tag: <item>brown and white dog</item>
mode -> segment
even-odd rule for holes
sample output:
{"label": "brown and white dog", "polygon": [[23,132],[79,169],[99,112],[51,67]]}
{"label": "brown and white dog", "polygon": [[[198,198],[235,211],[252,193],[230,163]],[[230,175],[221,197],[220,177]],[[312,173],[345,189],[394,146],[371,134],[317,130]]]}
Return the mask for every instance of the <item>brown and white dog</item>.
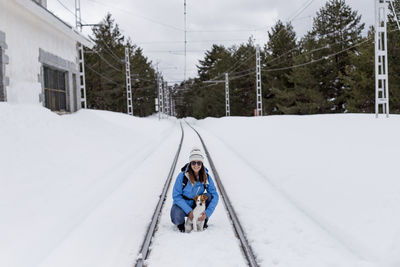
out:
{"label": "brown and white dog", "polygon": [[195,232],[199,231],[203,231],[203,229],[205,221],[203,219],[202,221],[198,220],[201,216],[204,211],[205,211],[206,203],[207,196],[203,195],[196,195],[194,198],[196,205],[196,206],[193,211],[193,220],[192,220],[188,217],[185,224],[185,232],[187,233],[191,232],[192,228]]}

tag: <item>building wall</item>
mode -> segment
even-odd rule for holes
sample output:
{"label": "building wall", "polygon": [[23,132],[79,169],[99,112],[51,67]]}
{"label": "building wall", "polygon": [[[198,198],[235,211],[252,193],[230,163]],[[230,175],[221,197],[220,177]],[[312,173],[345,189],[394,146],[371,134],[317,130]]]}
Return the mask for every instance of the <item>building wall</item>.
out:
{"label": "building wall", "polygon": [[72,75],[78,72],[76,41],[69,37],[31,13],[24,7],[11,0],[0,0],[0,31],[5,33],[7,46],[8,46],[6,51],[9,62],[5,69],[5,76],[9,78],[9,84],[6,88],[7,98],[7,102],[16,103],[43,104],[44,96],[43,98],[42,75],[43,59],[47,60],[46,64],[58,68],[68,71],[69,105],[71,111],[74,111],[76,99],[73,99],[74,93],[72,93],[73,83]]}

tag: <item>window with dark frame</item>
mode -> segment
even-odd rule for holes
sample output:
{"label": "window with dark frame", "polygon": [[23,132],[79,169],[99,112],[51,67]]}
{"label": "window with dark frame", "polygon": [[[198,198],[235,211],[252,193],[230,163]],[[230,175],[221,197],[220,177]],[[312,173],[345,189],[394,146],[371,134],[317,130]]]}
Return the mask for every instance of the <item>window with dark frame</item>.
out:
{"label": "window with dark frame", "polygon": [[45,101],[45,106],[53,111],[67,111],[66,104],[66,74],[67,72],[54,69],[50,68],[51,67],[44,66],[43,71],[44,69],[44,79]]}

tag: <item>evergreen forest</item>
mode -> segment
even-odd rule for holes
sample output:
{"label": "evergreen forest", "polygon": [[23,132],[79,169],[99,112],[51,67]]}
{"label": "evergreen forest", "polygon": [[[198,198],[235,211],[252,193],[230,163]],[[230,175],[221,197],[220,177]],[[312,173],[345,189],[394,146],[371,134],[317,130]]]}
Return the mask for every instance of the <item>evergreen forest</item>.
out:
{"label": "evergreen forest", "polygon": [[[314,16],[312,28],[303,36],[297,36],[290,22],[277,21],[265,34],[267,42],[261,49],[261,76],[263,115],[295,114],[360,113],[375,113],[374,26],[366,27],[361,21],[361,16],[347,4],[345,0],[328,0]],[[88,108],[122,112],[126,112],[125,53],[125,47],[129,48],[130,54],[133,101],[133,115],[138,116],[148,116],[156,112],[154,100],[157,96],[157,72],[150,60],[143,54],[143,50],[123,35],[111,14],[107,14],[99,26],[92,29],[93,33],[91,38],[95,45],[92,49],[85,49],[86,83]],[[176,116],[201,118],[225,116],[225,73],[229,73],[230,103],[230,116],[253,116],[256,105],[256,45],[250,36],[247,42],[228,47],[214,43],[205,53],[203,58],[197,64],[198,75],[178,84],[169,87],[175,106]],[[400,57],[400,31],[392,14],[387,26],[388,36],[388,46],[390,113],[400,114],[400,65],[396,65]],[[395,10],[394,14],[400,14],[400,0],[396,0],[394,4]]]}

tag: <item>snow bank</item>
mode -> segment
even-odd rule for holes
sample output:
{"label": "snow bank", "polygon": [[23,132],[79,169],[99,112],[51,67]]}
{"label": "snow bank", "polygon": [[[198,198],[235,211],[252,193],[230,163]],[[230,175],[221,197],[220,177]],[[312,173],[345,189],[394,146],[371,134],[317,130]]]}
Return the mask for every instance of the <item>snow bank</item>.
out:
{"label": "snow bank", "polygon": [[[397,154],[400,149],[400,116],[376,119],[371,115],[339,115],[293,116],[275,116],[252,118],[235,117],[203,120],[188,119],[201,133],[206,143],[261,266],[314,267],[328,266],[375,267],[400,267],[400,182],[398,172]],[[92,110],[82,110],[73,114],[60,116],[41,107],[0,103],[0,266],[15,267],[35,266],[42,267],[67,267],[74,266],[121,267],[133,265],[180,140],[179,121],[172,118],[158,121],[157,117],[139,118],[117,113]],[[169,221],[170,192],[148,263],[158,266],[180,265],[203,266],[204,260],[189,258],[198,255],[189,244],[203,242],[201,256],[210,242],[216,250],[207,252],[207,266],[221,266],[225,259],[228,266],[241,266],[242,260],[221,202],[212,218],[207,232],[182,236]],[[194,133],[187,132],[179,164],[186,163],[189,148],[200,142]],[[191,252],[172,263],[185,249]],[[232,250],[235,256],[227,256]]]}
{"label": "snow bank", "polygon": [[0,168],[1,172],[0,183],[0,266],[16,267],[39,266],[131,266],[134,261],[160,193],[180,139],[180,132],[175,119],[159,121],[154,117],[142,119],[116,113],[90,110],[82,110],[75,114],[60,116],[40,107],[0,103]]}
{"label": "snow bank", "polygon": [[[341,115],[291,116],[274,116],[254,118],[233,117],[220,119],[210,118],[197,122],[197,125],[208,138],[209,142],[220,142],[225,149],[225,154],[219,156],[217,168],[224,169],[232,169],[250,181],[241,190],[255,190],[252,185],[252,179],[236,169],[237,165],[227,162],[231,156],[237,157],[254,171],[251,175],[262,177],[276,193],[318,228],[335,240],[346,250],[360,260],[371,262],[384,266],[399,266],[400,258],[400,242],[399,238],[400,228],[400,182],[398,172],[398,152],[400,148],[400,116],[392,115],[390,119],[383,118],[375,119],[374,115],[364,115],[347,114]],[[261,200],[252,202],[262,212]],[[217,154],[222,149],[214,147],[211,152]],[[260,243],[264,236],[254,239],[255,244]],[[233,195],[234,199],[236,191],[233,186],[229,186]],[[270,218],[279,222],[282,218]],[[217,136],[217,141],[211,141]],[[242,216],[252,216],[246,213]],[[268,253],[268,258],[274,257]]]}

